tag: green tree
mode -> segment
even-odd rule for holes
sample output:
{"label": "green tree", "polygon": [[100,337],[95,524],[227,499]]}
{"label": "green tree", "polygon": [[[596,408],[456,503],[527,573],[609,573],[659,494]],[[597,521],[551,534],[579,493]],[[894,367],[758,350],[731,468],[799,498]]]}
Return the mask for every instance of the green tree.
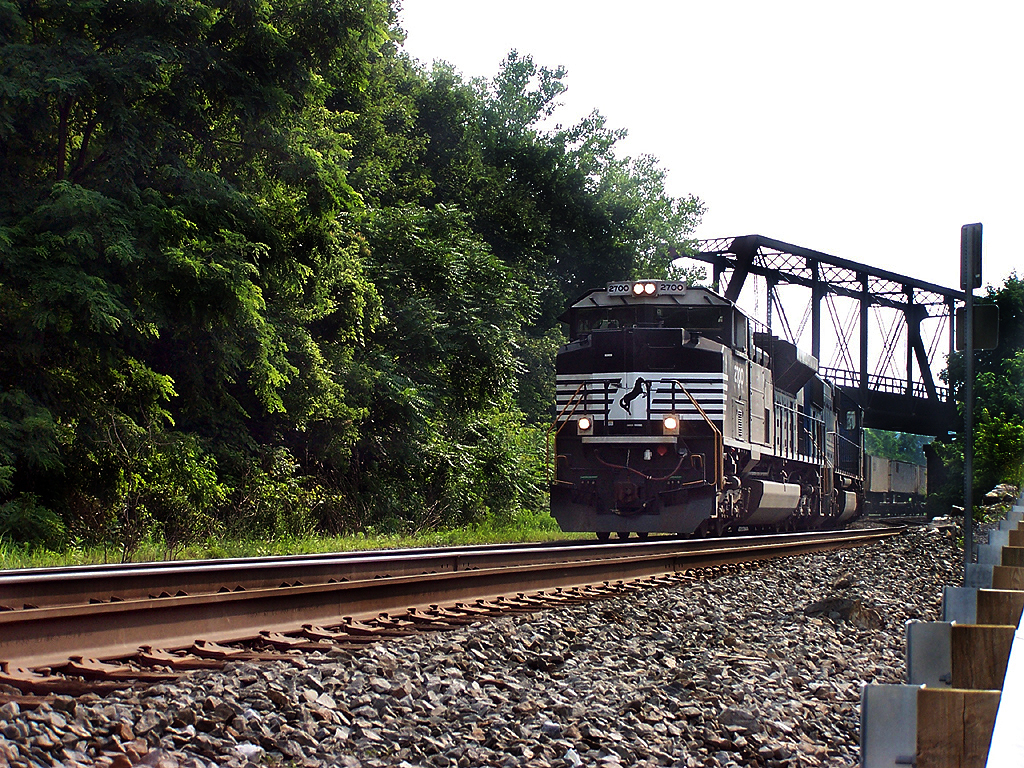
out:
{"label": "green tree", "polygon": [[[341,215],[361,206],[345,178],[347,117],[326,107],[326,78],[358,91],[368,81],[370,54],[387,40],[392,12],[387,2],[178,2],[155,0],[0,3],[0,346],[0,477],[9,491],[34,491],[49,501],[85,491],[108,504],[123,504],[136,487],[135,459],[162,449],[168,429],[195,434],[217,452],[247,451],[304,430],[312,419],[355,420],[333,371],[372,326],[376,295],[362,274],[359,239]],[[123,450],[108,438],[113,432],[143,436],[151,445]]]}
{"label": "green tree", "polygon": [[[350,386],[367,412],[367,427],[357,445],[349,479],[356,496],[372,499],[388,527],[463,522],[489,509],[506,506],[494,493],[470,490],[487,477],[474,460],[485,444],[502,440],[492,425],[501,425],[512,434],[517,430],[517,411],[509,406],[518,375],[515,348],[517,332],[531,312],[532,300],[512,270],[497,259],[468,226],[465,215],[443,205],[430,210],[411,206],[377,211],[367,226],[372,266],[368,271],[382,296],[384,321],[375,331],[353,374],[356,380]],[[520,504],[521,492],[508,497]],[[498,474],[515,475],[508,467]]]}
{"label": "green tree", "polygon": [[[561,337],[557,319],[577,291],[630,275],[669,269],[662,242],[682,243],[701,213],[699,200],[670,198],[654,158],[618,158],[614,150],[625,131],[609,129],[598,112],[570,128],[550,127],[567,74],[512,53],[494,79],[466,82],[446,64],[424,69],[402,52],[396,3],[388,0],[56,0],[0,0],[0,500],[12,530],[120,543],[126,555],[144,537],[160,537],[172,548],[215,530],[270,537],[358,527],[416,527],[510,516],[543,505],[541,432],[528,425],[549,419],[554,354]],[[46,509],[62,509],[64,527],[53,526]]]}
{"label": "green tree", "polygon": [[[1000,287],[989,287],[985,295],[975,300],[980,304],[997,304],[1000,311],[999,345],[995,350],[983,350],[975,352],[974,417],[975,422],[973,483],[975,498],[979,499],[995,485],[1001,483],[1020,485],[1024,478],[1024,444],[1020,441],[1024,425],[1024,281],[1014,273]],[[963,428],[961,424],[953,443],[936,446],[949,473],[949,479],[940,495],[940,500],[949,503],[961,503],[964,471],[963,452]],[[963,409],[964,359],[962,352],[950,356],[945,376],[959,409]]]}
{"label": "green tree", "polygon": [[685,243],[704,209],[696,197],[672,198],[664,190],[664,172],[651,157],[619,158],[614,150],[626,131],[610,129],[597,111],[569,128],[551,124],[565,86],[566,70],[546,68],[513,50],[494,79],[465,83],[449,65],[435,64],[427,87],[417,91],[418,124],[430,139],[423,159],[435,183],[430,202],[456,206],[469,213],[470,226],[487,242],[496,256],[520,274],[528,290],[537,297],[537,310],[522,330],[519,365],[525,372],[518,403],[532,421],[549,421],[551,404],[537,395],[547,389],[536,372],[553,370],[554,355],[560,338],[557,319],[579,293],[609,281],[642,274],[648,277],[669,275],[670,263],[664,243]]}
{"label": "green tree", "polygon": [[926,460],[924,450],[924,446],[932,442],[932,437],[913,434],[872,429],[865,429],[865,450],[868,454],[919,465],[926,465]]}

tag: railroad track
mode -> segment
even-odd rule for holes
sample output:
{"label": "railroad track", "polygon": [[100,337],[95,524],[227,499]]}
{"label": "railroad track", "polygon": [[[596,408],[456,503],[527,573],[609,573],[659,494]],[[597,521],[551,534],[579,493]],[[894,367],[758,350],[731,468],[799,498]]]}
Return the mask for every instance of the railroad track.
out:
{"label": "railroad track", "polygon": [[[0,681],[30,694],[64,693],[171,678],[176,671],[220,664],[235,659],[289,659],[296,653],[350,651],[385,637],[440,630],[504,614],[535,611],[548,607],[596,599],[666,582],[664,575],[869,543],[900,533],[898,527],[692,541],[660,540],[611,544],[569,543],[350,553],[335,555],[14,571],[0,574],[0,641]],[[94,678],[101,682],[84,683],[76,678]],[[120,666],[103,663],[121,659]]]}
{"label": "railroad track", "polygon": [[[374,550],[353,552],[250,558],[110,564],[0,571],[0,612],[13,610],[162,597],[272,588],[338,581],[456,571],[465,566],[468,557],[476,567],[502,564],[507,552],[513,551],[532,558],[532,550],[542,550],[552,545],[535,543],[456,547]],[[593,541],[563,541],[560,546],[594,546]]]}

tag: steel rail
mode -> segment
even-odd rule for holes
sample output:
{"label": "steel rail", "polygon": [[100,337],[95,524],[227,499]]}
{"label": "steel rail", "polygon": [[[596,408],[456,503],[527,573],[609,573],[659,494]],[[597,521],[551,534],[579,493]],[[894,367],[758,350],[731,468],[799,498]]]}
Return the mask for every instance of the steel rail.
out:
{"label": "steel rail", "polygon": [[633,543],[616,546],[573,547],[553,550],[547,562],[521,563],[518,550],[505,551],[505,564],[491,563],[475,568],[275,588],[21,610],[0,613],[0,658],[12,667],[58,666],[75,654],[104,660],[132,656],[140,645],[151,645],[170,650],[189,647],[198,639],[219,642],[250,640],[259,637],[261,631],[286,632],[306,624],[333,625],[348,617],[362,619],[411,608],[550,589],[600,583],[607,580],[629,580],[705,567],[861,545],[900,533],[900,528],[884,528],[772,537],[734,538],[700,542]]}
{"label": "steel rail", "polygon": [[[504,551],[528,552],[533,549],[549,549],[551,545],[543,543],[516,543],[450,547],[408,548],[281,556],[105,564],[8,570],[0,572],[0,610],[63,606],[100,601],[142,599],[169,591],[197,594],[222,590],[273,588],[287,582],[315,583],[383,575],[401,575],[408,569],[420,574],[426,568],[436,571],[458,569],[462,558],[484,555],[492,557]],[[594,542],[574,540],[561,543],[566,546],[591,546]],[[381,562],[389,567],[374,567]]]}
{"label": "steel rail", "polygon": [[[659,538],[644,542],[599,543],[591,540],[366,551],[289,556],[97,565],[0,571],[0,611],[79,605],[94,602],[118,602],[140,599],[275,588],[285,585],[311,586],[335,581],[419,575],[504,566],[513,556],[522,564],[550,562],[554,557],[598,559],[618,556],[621,547],[641,547],[650,552],[700,549],[708,545],[705,541]],[[797,533],[745,538],[748,542],[795,540],[812,534]]]}

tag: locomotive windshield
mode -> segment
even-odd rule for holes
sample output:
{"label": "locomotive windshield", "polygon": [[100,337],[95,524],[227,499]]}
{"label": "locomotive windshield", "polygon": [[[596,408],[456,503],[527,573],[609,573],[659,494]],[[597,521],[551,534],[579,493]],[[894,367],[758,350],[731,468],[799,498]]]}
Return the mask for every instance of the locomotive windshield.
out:
{"label": "locomotive windshield", "polygon": [[596,330],[643,327],[685,328],[724,343],[729,343],[729,327],[726,322],[731,312],[726,308],[718,306],[679,306],[634,305],[626,306],[583,308],[576,310],[573,338],[585,336]]}

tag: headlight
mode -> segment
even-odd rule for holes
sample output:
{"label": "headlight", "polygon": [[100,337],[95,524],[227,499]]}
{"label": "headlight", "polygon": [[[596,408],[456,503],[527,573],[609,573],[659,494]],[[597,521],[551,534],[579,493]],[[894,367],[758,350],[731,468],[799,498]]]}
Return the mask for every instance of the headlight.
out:
{"label": "headlight", "polygon": [[647,283],[643,285],[643,290],[646,295],[654,295],[656,291],[656,285],[653,283]]}
{"label": "headlight", "polygon": [[668,414],[663,417],[663,433],[667,435],[678,435],[679,433],[680,422],[678,416],[674,414]]}
{"label": "headlight", "polygon": [[634,294],[638,296],[642,295],[644,292],[644,287],[642,283],[634,283],[632,289]]}
{"label": "headlight", "polygon": [[591,418],[587,416],[582,416],[577,421],[577,434],[591,434],[593,430],[593,423]]}

